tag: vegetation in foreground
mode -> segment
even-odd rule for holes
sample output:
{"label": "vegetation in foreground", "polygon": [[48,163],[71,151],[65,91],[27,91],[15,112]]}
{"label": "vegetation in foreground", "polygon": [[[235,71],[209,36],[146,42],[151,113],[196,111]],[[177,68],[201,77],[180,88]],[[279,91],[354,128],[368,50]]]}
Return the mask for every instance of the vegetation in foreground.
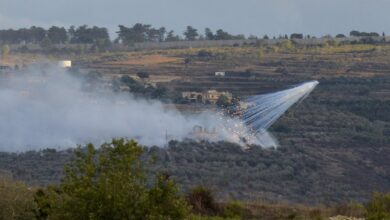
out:
{"label": "vegetation in foreground", "polygon": [[341,215],[360,217],[364,217],[368,220],[375,220],[390,219],[390,194],[383,195],[377,192],[366,205],[354,204],[341,205],[330,207],[307,207],[303,206],[259,203],[244,203],[234,200],[226,202],[216,201],[213,191],[203,187],[195,187],[187,195],[183,195],[174,181],[166,174],[160,173],[152,177],[147,169],[148,165],[141,159],[143,150],[135,141],[129,141],[122,139],[115,139],[110,143],[104,144],[97,150],[91,143],[85,148],[79,148],[74,151],[74,159],[65,168],[65,175],[60,184],[49,186],[45,188],[31,188],[23,183],[3,177],[0,182],[0,219],[131,219],[271,219],[324,219],[330,216]]}
{"label": "vegetation in foreground", "polygon": [[142,149],[133,141],[122,140],[113,140],[111,144],[103,144],[98,152],[93,145],[89,144],[85,150],[80,149],[76,150],[75,154],[76,158],[70,165],[65,168],[65,176],[60,185],[37,190],[34,198],[37,208],[34,215],[39,219],[182,219],[188,215],[189,207],[183,198],[179,196],[178,189],[173,181],[167,175],[161,174],[155,176],[152,184],[147,188],[148,179],[142,161],[139,159],[142,153]]}

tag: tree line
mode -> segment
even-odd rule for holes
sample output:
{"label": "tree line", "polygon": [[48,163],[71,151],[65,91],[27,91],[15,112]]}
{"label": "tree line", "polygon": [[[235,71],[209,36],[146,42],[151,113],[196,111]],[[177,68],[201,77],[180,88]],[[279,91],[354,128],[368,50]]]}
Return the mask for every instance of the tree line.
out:
{"label": "tree line", "polygon": [[[22,43],[43,44],[62,44],[66,43],[85,44],[96,44],[103,45],[111,43],[110,37],[107,28],[94,26],[90,27],[86,25],[77,27],[73,26],[67,29],[65,27],[53,26],[47,29],[41,27],[33,26],[29,28],[12,29],[0,30],[0,43],[5,44],[18,44]],[[242,34],[235,35],[227,32],[221,29],[214,31],[206,27],[203,33],[197,29],[188,25],[182,34],[175,33],[172,29],[168,31],[165,27],[154,27],[148,24],[137,23],[132,26],[119,25],[114,42],[129,45],[140,42],[165,42],[185,40],[226,40],[249,39],[258,39],[258,37],[252,35],[248,37]],[[281,35],[273,38],[292,39],[315,38],[309,35],[305,36],[300,33],[294,33],[290,35]],[[374,32],[367,32],[351,31],[349,36],[362,36],[375,37],[380,35]],[[262,39],[269,39],[268,35],[264,35]],[[342,34],[339,34],[335,37],[346,37]],[[384,32],[382,35],[385,36]]]}
{"label": "tree line", "polygon": [[12,44],[27,43],[40,44],[49,41],[54,44],[67,43],[95,43],[101,41],[110,41],[110,40],[107,28],[94,26],[89,28],[86,24],[78,27],[72,26],[68,29],[61,27],[53,26],[47,29],[40,27],[33,26],[29,28],[12,29],[4,30],[0,30],[0,43]]}
{"label": "tree line", "polygon": [[[40,27],[33,26],[29,28],[12,29],[0,30],[0,43],[7,44],[18,44],[23,43],[42,44],[46,44],[50,43],[54,44],[73,43],[89,44],[100,43],[106,43],[110,42],[110,37],[107,28],[94,26],[90,27],[86,25],[83,25],[78,27],[72,26],[67,29],[64,27],[53,26],[47,29]],[[188,25],[182,35],[176,33],[172,30],[168,31],[165,27],[160,27],[156,28],[148,24],[137,23],[130,27],[122,25],[118,26],[119,30],[116,32],[117,36],[114,40],[115,43],[122,43],[128,45],[140,42],[165,42],[185,40],[220,40],[243,39],[247,38],[243,35],[233,35],[221,29],[214,32],[209,28],[205,29],[204,35],[200,33],[197,29]]]}

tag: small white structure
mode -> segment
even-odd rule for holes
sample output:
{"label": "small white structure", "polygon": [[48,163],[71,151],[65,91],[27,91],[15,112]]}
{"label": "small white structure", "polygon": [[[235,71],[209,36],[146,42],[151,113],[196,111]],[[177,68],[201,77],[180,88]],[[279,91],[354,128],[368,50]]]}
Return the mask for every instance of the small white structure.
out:
{"label": "small white structure", "polygon": [[215,72],[215,76],[218,77],[224,77],[225,76],[225,72]]}
{"label": "small white structure", "polygon": [[72,66],[72,61],[70,60],[63,60],[58,62],[58,66],[62,68],[71,68]]}

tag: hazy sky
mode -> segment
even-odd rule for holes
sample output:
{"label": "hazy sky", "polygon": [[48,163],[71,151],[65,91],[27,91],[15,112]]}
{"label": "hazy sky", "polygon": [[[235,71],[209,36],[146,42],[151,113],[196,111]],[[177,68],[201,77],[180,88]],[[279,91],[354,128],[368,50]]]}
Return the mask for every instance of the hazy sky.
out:
{"label": "hazy sky", "polygon": [[118,24],[130,26],[138,22],[151,24],[155,26],[164,26],[177,32],[182,33],[185,28],[189,24],[203,31],[206,26],[215,29],[220,28],[235,34],[242,33],[247,35],[252,34],[261,36],[265,34],[276,35],[287,33],[298,32],[320,36],[327,34],[348,33],[353,29],[364,31],[386,32],[390,34],[390,0],[66,0],[0,0],[0,28],[28,27],[32,25],[48,26],[53,25],[61,25],[66,26],[83,24],[105,26],[109,28],[111,33],[115,32]]}

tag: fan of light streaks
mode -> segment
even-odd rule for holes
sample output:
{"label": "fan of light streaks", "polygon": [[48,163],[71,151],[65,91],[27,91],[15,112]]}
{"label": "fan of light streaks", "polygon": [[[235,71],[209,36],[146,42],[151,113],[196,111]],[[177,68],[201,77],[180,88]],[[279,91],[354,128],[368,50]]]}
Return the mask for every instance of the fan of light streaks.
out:
{"label": "fan of light streaks", "polygon": [[241,119],[246,128],[249,132],[249,136],[253,136],[252,141],[255,137],[255,142],[263,147],[277,147],[277,140],[266,130],[279,119],[292,105],[300,102],[310,94],[319,83],[318,81],[311,81],[309,82],[303,83],[292,88],[277,92],[266,94],[253,96],[244,101],[249,105],[243,113]]}
{"label": "fan of light streaks", "polygon": [[290,89],[268,94],[254,96],[247,99],[246,101],[249,106],[247,110],[243,114],[242,118],[246,125],[255,131],[260,130],[267,129],[279,118],[294,104],[301,101],[309,95],[318,84],[318,81],[312,81],[310,82],[304,83]]}

